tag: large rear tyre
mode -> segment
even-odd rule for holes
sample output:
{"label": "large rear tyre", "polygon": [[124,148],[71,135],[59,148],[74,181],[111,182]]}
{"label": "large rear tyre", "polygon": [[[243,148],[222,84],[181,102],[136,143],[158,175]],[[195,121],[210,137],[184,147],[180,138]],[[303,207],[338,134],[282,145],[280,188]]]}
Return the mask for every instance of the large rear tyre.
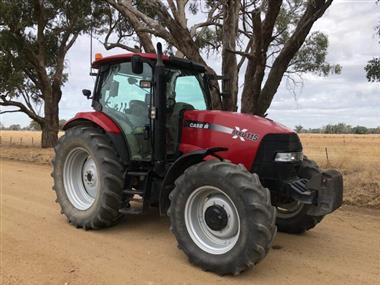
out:
{"label": "large rear tyre", "polygon": [[[311,216],[307,214],[310,206],[294,200],[290,200],[283,203],[277,205],[277,216],[276,223],[279,231],[292,234],[300,234],[315,227],[323,218],[323,216]],[[300,168],[298,175],[299,177],[309,179],[314,175],[320,173],[320,170],[317,164],[313,161],[305,157]]]}
{"label": "large rear tyre", "polygon": [[119,160],[111,142],[105,134],[97,128],[85,126],[79,126],[67,130],[64,136],[60,138],[55,150],[55,157],[53,160],[53,173],[54,183],[53,190],[55,190],[57,197],[57,201],[61,207],[61,213],[65,215],[70,223],[79,228],[90,229],[96,229],[110,226],[116,223],[120,217],[119,210],[122,204],[123,174],[123,167]]}
{"label": "large rear tyre", "polygon": [[171,203],[168,213],[171,224],[171,229],[177,240],[179,248],[183,250],[191,262],[205,270],[214,272],[221,275],[232,274],[236,275],[262,260],[268,252],[276,232],[275,222],[276,210],[271,204],[269,190],[262,186],[257,175],[250,173],[242,166],[214,160],[199,163],[188,168],[183,175],[178,178],[175,183],[176,187],[170,194]]}

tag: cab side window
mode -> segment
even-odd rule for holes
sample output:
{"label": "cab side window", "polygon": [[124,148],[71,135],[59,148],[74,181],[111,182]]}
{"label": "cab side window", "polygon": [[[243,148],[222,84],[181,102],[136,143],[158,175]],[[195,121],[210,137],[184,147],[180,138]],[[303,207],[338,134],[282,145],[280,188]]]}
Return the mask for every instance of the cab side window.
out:
{"label": "cab side window", "polygon": [[185,76],[180,76],[176,78],[175,91],[176,97],[175,99],[177,103],[180,102],[189,104],[193,106],[197,110],[207,110],[206,101],[205,103],[204,93],[200,84],[197,77],[193,75],[189,75]]}

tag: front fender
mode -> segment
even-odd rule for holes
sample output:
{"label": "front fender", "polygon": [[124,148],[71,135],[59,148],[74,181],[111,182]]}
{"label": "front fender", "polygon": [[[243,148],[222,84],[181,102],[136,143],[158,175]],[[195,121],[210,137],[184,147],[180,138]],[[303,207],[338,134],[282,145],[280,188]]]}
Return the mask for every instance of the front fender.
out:
{"label": "front fender", "polygon": [[101,112],[81,112],[79,113],[78,113],[63,126],[63,130],[88,122],[90,122],[96,125],[101,128],[106,132],[109,133],[120,134],[121,132],[120,128],[119,127],[110,117],[105,114]]}
{"label": "front fender", "polygon": [[114,146],[116,151],[119,155],[122,161],[127,164],[129,160],[129,151],[127,142],[121,129],[110,117],[105,114],[101,112],[82,112],[78,113],[63,126],[63,130],[66,130],[70,128],[84,125],[97,127],[103,130],[110,139]]}
{"label": "front fender", "polygon": [[189,167],[193,165],[203,161],[208,156],[212,156],[218,159],[222,160],[222,158],[216,154],[217,152],[226,151],[229,149],[222,147],[215,147],[211,148],[193,151],[185,154],[178,158],[170,167],[165,176],[161,185],[159,198],[160,214],[165,216],[170,203],[169,198],[169,194],[173,189],[175,180]]}

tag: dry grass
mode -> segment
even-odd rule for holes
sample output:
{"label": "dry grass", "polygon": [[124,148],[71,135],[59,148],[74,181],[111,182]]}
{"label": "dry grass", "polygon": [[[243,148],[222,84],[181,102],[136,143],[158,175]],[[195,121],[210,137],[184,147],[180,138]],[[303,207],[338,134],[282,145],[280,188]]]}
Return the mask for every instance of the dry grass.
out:
{"label": "dry grass", "polygon": [[[348,204],[365,207],[380,208],[380,135],[336,135],[314,134],[301,134],[300,136],[304,147],[304,153],[314,160],[323,168],[335,168],[343,173],[345,186],[344,201]],[[26,161],[41,163],[49,163],[53,155],[51,149],[39,149],[40,132],[26,131],[1,131],[0,158],[12,159]],[[326,155],[326,149],[327,147],[328,161]],[[10,146],[10,138],[12,138],[12,143]]]}
{"label": "dry grass", "polygon": [[[41,133],[40,131],[16,131],[0,130],[0,145],[13,146],[33,146],[40,147]],[[59,135],[60,135],[64,134],[61,131]]]}
{"label": "dry grass", "polygon": [[[360,206],[380,208],[380,135],[335,135],[313,134],[303,134],[300,136],[304,147],[304,153],[314,160],[323,168],[335,168],[342,172],[344,176],[345,191],[344,196],[345,203]],[[326,154],[327,148],[328,161]]]}

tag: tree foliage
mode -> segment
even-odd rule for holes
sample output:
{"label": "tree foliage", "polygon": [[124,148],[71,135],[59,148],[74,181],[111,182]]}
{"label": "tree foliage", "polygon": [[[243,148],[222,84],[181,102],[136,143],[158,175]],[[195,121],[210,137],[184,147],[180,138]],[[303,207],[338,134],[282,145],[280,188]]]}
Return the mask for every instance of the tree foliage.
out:
{"label": "tree foliage", "polygon": [[[365,66],[366,76],[369,82],[380,82],[380,57],[375,57],[371,60],[367,62],[369,63]],[[380,20],[376,29],[377,35],[378,35],[380,39]],[[379,5],[380,5],[380,1],[375,2]]]}
{"label": "tree foliage", "polygon": [[67,74],[64,73],[66,55],[80,34],[88,32],[93,26],[105,24],[97,20],[95,25],[92,19],[104,14],[104,6],[102,2],[79,0],[62,1],[52,0],[35,0],[31,1],[15,0],[2,0],[0,5],[0,99],[1,113],[18,112],[23,112],[42,127],[42,147],[51,147],[57,143],[59,123],[58,116],[59,110],[58,105],[62,95],[61,88],[67,79]]}
{"label": "tree foliage", "polygon": [[374,82],[379,81],[380,83],[380,58],[373,58],[373,59],[369,61],[365,68],[366,74],[366,76],[369,82]]}
{"label": "tree foliage", "polygon": [[40,131],[41,129],[40,123],[39,125],[38,122],[33,120],[32,120],[29,125],[28,128],[30,130],[36,131]]}
{"label": "tree foliage", "polygon": [[[339,73],[342,68],[338,65],[332,65],[326,62],[328,42],[327,36],[319,32],[310,33],[313,24],[321,17],[331,4],[333,0],[275,0],[271,1],[261,0],[223,0],[218,1],[174,0],[165,1],[155,0],[107,0],[123,17],[111,15],[129,27],[128,32],[131,37],[122,37],[116,33],[117,40],[115,44],[131,51],[137,50],[154,51],[152,35],[166,43],[167,49],[176,55],[185,57],[205,65],[209,74],[215,75],[215,70],[207,64],[208,56],[221,54],[221,65],[224,78],[221,91],[217,83],[213,82],[211,96],[213,108],[221,108],[232,111],[237,109],[239,74],[244,71],[244,84],[241,93],[241,112],[263,115],[268,108],[284,76],[288,78],[308,72],[324,75]],[[108,36],[105,42],[108,47],[113,46],[108,42],[112,37]],[[111,28],[116,24],[115,20],[110,19],[109,23]],[[194,21],[193,15],[202,20]]]}
{"label": "tree foliage", "polygon": [[298,133],[315,133],[336,134],[380,134],[380,126],[376,128],[368,128],[364,126],[359,126],[352,127],[351,125],[343,123],[338,123],[336,124],[329,124],[320,128],[311,128],[307,129],[302,127],[303,126],[296,126],[295,129]]}

